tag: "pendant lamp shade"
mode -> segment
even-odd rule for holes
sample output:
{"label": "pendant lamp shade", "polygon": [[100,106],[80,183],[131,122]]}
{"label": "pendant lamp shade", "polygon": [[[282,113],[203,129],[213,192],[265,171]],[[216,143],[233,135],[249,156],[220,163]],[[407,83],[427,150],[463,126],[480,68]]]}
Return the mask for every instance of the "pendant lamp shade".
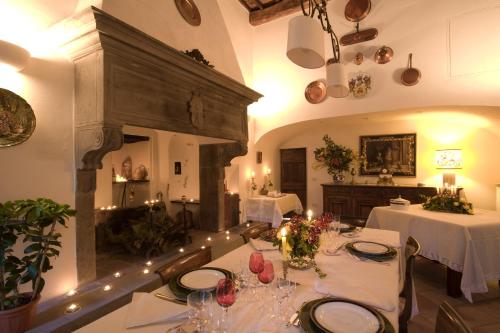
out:
{"label": "pendant lamp shade", "polygon": [[310,69],[320,68],[325,64],[324,53],[324,38],[323,29],[319,22],[308,16],[297,16],[289,21],[287,51],[287,57],[296,64],[302,67]]}
{"label": "pendant lamp shade", "polygon": [[327,85],[327,94],[332,97],[336,98],[340,98],[345,97],[349,94],[349,90],[346,84],[346,80],[343,69],[342,65],[338,62],[334,62],[334,59],[329,59],[327,63],[326,69]]}
{"label": "pendant lamp shade", "polygon": [[14,44],[1,40],[0,41],[0,67],[6,67],[11,68],[17,71],[20,71],[25,68],[30,58],[30,53],[23,48]]}

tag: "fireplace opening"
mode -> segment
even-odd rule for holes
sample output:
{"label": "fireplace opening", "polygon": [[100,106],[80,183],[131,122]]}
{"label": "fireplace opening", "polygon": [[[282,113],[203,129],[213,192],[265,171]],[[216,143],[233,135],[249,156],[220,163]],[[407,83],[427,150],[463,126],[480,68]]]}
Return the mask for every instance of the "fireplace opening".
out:
{"label": "fireplace opening", "polygon": [[[166,258],[178,253],[179,249],[192,243],[193,238],[207,237],[207,231],[200,221],[200,183],[200,146],[230,142],[225,140],[172,132],[137,127],[125,126],[123,130],[124,136],[124,143],[121,149],[108,153],[103,159],[103,169],[97,170],[96,179],[95,206],[96,274],[97,279],[105,277],[127,268],[132,264],[142,264],[152,259]],[[239,170],[232,168],[227,168],[226,178],[238,178],[230,174]],[[228,228],[238,223],[238,215],[235,222],[227,225]]]}

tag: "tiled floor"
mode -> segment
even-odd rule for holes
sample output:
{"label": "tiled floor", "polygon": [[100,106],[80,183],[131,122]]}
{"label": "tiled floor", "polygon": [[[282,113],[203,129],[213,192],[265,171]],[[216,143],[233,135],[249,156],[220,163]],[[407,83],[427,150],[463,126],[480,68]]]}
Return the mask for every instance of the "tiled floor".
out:
{"label": "tiled floor", "polygon": [[[446,270],[444,266],[424,258],[419,257],[416,262],[415,271],[415,285],[420,313],[410,321],[409,328],[409,333],[426,333],[434,332],[435,323],[439,305],[445,300],[455,307],[460,307],[462,313],[473,315],[474,307],[476,303],[472,304],[467,301],[463,296],[456,299],[446,295]],[[500,289],[497,281],[488,282],[489,292],[485,294],[473,294],[474,302],[480,302],[486,300],[495,300],[488,306],[498,314],[500,314]],[[492,329],[491,333],[499,332],[498,330]],[[488,330],[483,330],[480,332],[488,332]],[[500,323],[500,317],[497,322]]]}

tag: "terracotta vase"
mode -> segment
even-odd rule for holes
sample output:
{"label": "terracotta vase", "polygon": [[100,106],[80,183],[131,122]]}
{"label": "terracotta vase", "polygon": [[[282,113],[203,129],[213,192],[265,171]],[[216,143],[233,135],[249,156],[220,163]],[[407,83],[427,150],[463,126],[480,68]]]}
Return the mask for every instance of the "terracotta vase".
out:
{"label": "terracotta vase", "polygon": [[36,313],[36,307],[40,297],[39,295],[35,300],[19,307],[10,310],[0,311],[0,332],[21,333],[26,331],[31,328],[31,326],[34,321]]}

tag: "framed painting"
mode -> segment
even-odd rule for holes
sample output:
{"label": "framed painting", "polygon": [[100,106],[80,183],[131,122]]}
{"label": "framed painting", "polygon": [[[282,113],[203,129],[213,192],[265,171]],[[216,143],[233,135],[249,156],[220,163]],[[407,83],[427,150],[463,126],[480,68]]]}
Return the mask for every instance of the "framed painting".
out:
{"label": "framed painting", "polygon": [[360,136],[360,175],[379,175],[382,169],[386,169],[395,176],[401,176],[416,177],[416,133],[409,134],[380,135],[370,136]]}

